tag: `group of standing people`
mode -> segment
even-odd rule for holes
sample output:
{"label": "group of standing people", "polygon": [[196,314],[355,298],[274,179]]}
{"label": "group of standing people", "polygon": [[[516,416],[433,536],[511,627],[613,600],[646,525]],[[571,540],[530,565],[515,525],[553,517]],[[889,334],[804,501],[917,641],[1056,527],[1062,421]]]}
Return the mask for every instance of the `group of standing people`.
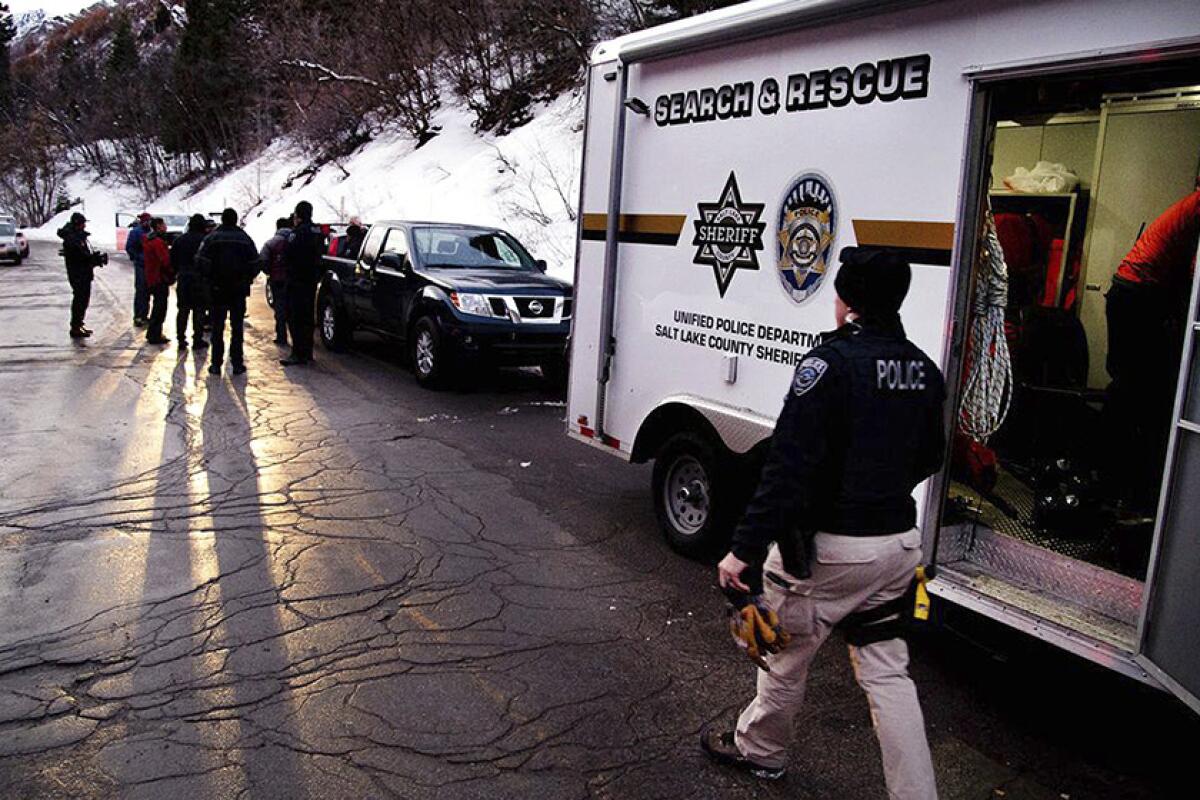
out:
{"label": "group of standing people", "polygon": [[[164,219],[142,214],[130,232],[125,249],[134,267],[135,292],[133,306],[134,326],[146,328],[146,341],[159,346],[170,342],[163,332],[171,286],[176,285],[176,337],[179,348],[189,347],[187,334],[190,321],[193,348],[200,349],[210,346],[204,337],[205,322],[211,327],[210,375],[220,374],[225,360],[225,328],[229,329],[229,359],[234,374],[244,374],[244,321],[251,284],[260,271],[266,273],[272,289],[275,318],[275,344],[292,345],[291,355],[280,360],[283,365],[303,365],[312,361],[315,301],[326,237],[312,221],[313,205],[302,200],[291,218],[279,218],[275,233],[259,251],[240,225],[237,212],[229,207],[222,212],[219,226],[201,214],[191,216],[186,232],[171,242]],[[83,339],[93,333],[84,325],[94,267],[101,263],[100,255],[89,243],[85,217],[77,212],[59,233],[73,294],[70,336]]]}

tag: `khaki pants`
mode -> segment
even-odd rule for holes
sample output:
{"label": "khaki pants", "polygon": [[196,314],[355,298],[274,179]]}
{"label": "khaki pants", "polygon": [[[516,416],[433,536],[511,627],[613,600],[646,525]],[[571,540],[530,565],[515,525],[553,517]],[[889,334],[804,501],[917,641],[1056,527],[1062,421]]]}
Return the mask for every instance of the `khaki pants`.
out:
{"label": "khaki pants", "polygon": [[[803,701],[809,664],[835,625],[850,613],[874,607],[904,594],[922,557],[919,530],[879,537],[852,537],[821,533],[816,534],[811,578],[802,581],[785,573],[777,548],[773,547],[764,568],[788,581],[790,588],[785,589],[768,579],[764,580],[764,601],[775,610],[793,639],[785,651],[767,658],[772,672],[758,671],[757,695],[738,719],[736,743],[744,756],[766,767],[784,767],[787,749],[793,739],[793,720]],[[923,718],[914,686],[907,673],[908,651],[903,639],[892,639],[861,647],[848,648],[858,683],[866,693],[880,747],[889,797],[898,800],[936,800],[936,789]]]}

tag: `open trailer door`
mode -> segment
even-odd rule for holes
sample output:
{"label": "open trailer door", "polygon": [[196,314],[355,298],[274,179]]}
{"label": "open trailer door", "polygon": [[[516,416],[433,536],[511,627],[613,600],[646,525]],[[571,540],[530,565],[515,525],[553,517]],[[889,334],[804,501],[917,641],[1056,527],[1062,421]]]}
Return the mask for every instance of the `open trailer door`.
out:
{"label": "open trailer door", "polygon": [[1159,509],[1159,523],[1147,584],[1149,595],[1141,622],[1138,662],[1167,688],[1200,713],[1200,592],[1196,592],[1196,576],[1200,575],[1200,472],[1200,292],[1200,278],[1194,277],[1170,446]]}

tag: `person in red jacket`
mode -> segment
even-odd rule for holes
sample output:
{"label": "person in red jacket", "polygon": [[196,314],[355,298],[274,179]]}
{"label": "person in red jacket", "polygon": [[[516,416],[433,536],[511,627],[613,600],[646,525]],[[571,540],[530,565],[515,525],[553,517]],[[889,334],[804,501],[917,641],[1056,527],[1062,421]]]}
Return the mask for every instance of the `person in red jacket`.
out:
{"label": "person in red jacket", "polygon": [[166,237],[166,224],[162,218],[154,218],[151,222],[152,232],[147,236],[143,248],[144,265],[146,280],[152,301],[152,310],[150,315],[147,333],[147,341],[152,344],[166,344],[171,340],[163,336],[162,328],[166,317],[170,285],[175,281],[170,259],[170,249]]}
{"label": "person in red jacket", "polygon": [[1165,210],[1144,231],[1118,267],[1105,301],[1108,332],[1107,369],[1112,379],[1105,409],[1116,435],[1110,479],[1132,510],[1152,516],[1157,504],[1181,356],[1187,310],[1200,235],[1200,179],[1196,190]]}

